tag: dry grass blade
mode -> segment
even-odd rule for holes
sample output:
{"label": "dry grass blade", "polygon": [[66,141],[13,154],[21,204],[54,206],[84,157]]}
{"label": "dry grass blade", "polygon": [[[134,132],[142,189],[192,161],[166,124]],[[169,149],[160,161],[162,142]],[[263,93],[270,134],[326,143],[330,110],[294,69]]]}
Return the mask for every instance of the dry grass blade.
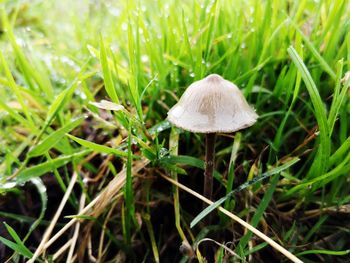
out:
{"label": "dry grass blade", "polygon": [[[109,205],[109,203],[125,184],[126,176],[126,169],[123,169],[108,185],[104,190],[83,209],[81,211],[77,216],[88,214],[92,216],[96,217],[102,213],[105,208]],[[59,231],[49,240],[45,243],[43,249],[47,249],[49,247],[66,231],[80,219],[76,218],[73,218]],[[143,159],[136,163],[136,164],[133,168],[133,175],[139,171],[146,166],[150,161],[146,159]],[[90,208],[92,210],[89,214]]]}
{"label": "dry grass blade", "polygon": [[[67,262],[73,262],[73,256],[75,247],[78,239],[80,227],[80,223],[79,220],[75,227],[74,232],[72,239],[72,241],[68,254],[67,258]],[[80,199],[79,209],[79,213],[84,207],[86,199],[86,196],[83,192]]]}
{"label": "dry grass blade", "polygon": [[73,240],[71,239],[65,243],[53,256],[53,261],[57,260],[61,255],[62,254],[69,248],[72,243]]}
{"label": "dry grass blade", "polygon": [[196,248],[197,249],[199,249],[199,245],[203,242],[207,242],[208,241],[212,242],[221,247],[233,256],[239,258],[241,260],[243,259],[231,249],[225,245],[218,242],[210,238],[204,238],[202,239],[197,243]]}
{"label": "dry grass blade", "polygon": [[[105,209],[109,204],[110,202],[116,195],[123,186],[124,186],[126,178],[126,169],[123,169],[108,185],[103,191],[99,194],[98,199],[92,211],[89,215],[93,216],[94,217],[98,217]],[[138,162],[135,162],[134,168],[133,166],[132,169],[132,173],[134,174],[138,172],[146,166],[149,162],[149,160],[143,159]]]}
{"label": "dry grass blade", "polygon": [[[220,206],[219,208],[218,206],[219,211],[226,215],[246,228],[269,244],[274,248],[291,260],[293,262],[297,263],[301,263],[303,262],[283,247],[267,236],[257,229],[253,227],[249,224],[235,215]],[[206,203],[210,205],[214,203],[213,202],[203,196],[183,185],[162,174],[160,175],[166,180],[175,185]]]}
{"label": "dry grass blade", "polygon": [[73,189],[73,187],[77,179],[77,174],[78,173],[74,172],[68,187],[57,210],[49,226],[46,230],[41,242],[34,254],[32,258],[27,262],[30,263],[34,263],[37,258],[45,251],[46,247],[45,245],[49,238],[56,224],[58,219],[61,214],[64,207]]}

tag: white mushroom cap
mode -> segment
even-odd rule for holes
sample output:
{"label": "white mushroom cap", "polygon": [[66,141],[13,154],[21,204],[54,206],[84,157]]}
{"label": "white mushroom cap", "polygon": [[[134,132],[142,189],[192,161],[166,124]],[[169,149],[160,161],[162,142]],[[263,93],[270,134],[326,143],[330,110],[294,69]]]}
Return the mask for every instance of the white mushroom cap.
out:
{"label": "white mushroom cap", "polygon": [[250,107],[239,88],[235,85],[227,80],[216,74],[211,74],[205,78],[195,82],[188,87],[180,99],[178,103],[171,108],[168,113],[168,120],[176,126],[188,131],[201,133],[232,132],[246,128],[254,124],[258,117],[254,110]]}

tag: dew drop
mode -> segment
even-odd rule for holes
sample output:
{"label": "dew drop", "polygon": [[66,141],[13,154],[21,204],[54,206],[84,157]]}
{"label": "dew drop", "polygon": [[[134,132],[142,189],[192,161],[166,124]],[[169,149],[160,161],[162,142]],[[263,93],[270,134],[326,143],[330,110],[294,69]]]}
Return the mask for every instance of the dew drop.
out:
{"label": "dew drop", "polygon": [[121,28],[123,31],[127,31],[128,25],[126,23],[122,23]]}
{"label": "dew drop", "polygon": [[147,55],[143,55],[141,56],[141,60],[144,64],[145,63],[149,61],[149,57]]}

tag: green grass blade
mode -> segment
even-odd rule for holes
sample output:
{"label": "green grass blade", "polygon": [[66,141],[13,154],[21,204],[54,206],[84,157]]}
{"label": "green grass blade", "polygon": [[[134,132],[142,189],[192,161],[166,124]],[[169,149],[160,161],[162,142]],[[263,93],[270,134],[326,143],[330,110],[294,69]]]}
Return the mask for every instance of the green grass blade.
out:
{"label": "green grass blade", "polygon": [[21,255],[25,256],[27,258],[31,258],[33,255],[33,253],[27,248],[23,245],[23,246],[6,239],[0,236],[0,241],[5,245]]}
{"label": "green grass blade", "polygon": [[140,85],[139,78],[139,54],[138,35],[139,33],[137,29],[135,33],[136,35],[136,41],[133,33],[133,29],[131,21],[129,21],[128,26],[128,51],[130,63],[130,68],[132,73],[129,82],[129,87],[131,98],[135,107],[140,121],[143,121],[143,115],[141,103],[140,98],[139,83]]}
{"label": "green grass blade", "polygon": [[106,92],[114,103],[119,104],[119,99],[113,82],[112,75],[109,65],[107,55],[107,51],[101,35],[100,37],[100,57],[103,75],[105,87]]}
{"label": "green grass blade", "polygon": [[350,249],[341,251],[327,250],[310,250],[304,251],[300,253],[296,254],[296,256],[299,256],[313,254],[317,254],[315,255],[322,254],[330,255],[341,256],[348,255],[350,253]]}
{"label": "green grass blade", "polygon": [[295,29],[301,36],[305,43],[305,44],[316,59],[320,64],[324,71],[328,73],[335,81],[336,78],[336,74],[325,60],[319,53],[315,47],[312,43],[302,32],[293,21],[292,23],[292,25]]}
{"label": "green grass blade", "polygon": [[47,206],[48,200],[47,191],[46,187],[43,182],[40,178],[36,177],[37,178],[33,178],[30,180],[32,184],[34,184],[38,191],[40,197],[41,203],[41,208],[39,216],[31,225],[29,230],[25,238],[24,237],[24,241],[28,239],[28,238],[31,234],[37,227],[42,221],[44,217]]}
{"label": "green grass blade", "polygon": [[31,149],[28,154],[29,157],[33,157],[42,155],[49,150],[55,146],[65,135],[65,134],[69,132],[82,123],[85,118],[83,117],[79,117],[81,118],[76,119],[64,126],[48,135],[45,139]]}
{"label": "green grass blade", "polygon": [[328,124],[330,128],[330,134],[332,134],[336,120],[336,119],[339,114],[339,112],[343,103],[346,98],[346,95],[348,88],[349,81],[342,86],[341,84],[341,80],[343,69],[343,62],[342,60],[338,62],[337,72],[336,83],[336,87],[334,91],[332,102],[328,117]]}
{"label": "green grass blade", "polygon": [[288,52],[294,63],[297,67],[303,79],[311,99],[312,104],[315,112],[315,116],[319,127],[320,139],[320,145],[316,156],[308,173],[307,177],[313,177],[317,175],[323,174],[326,170],[330,154],[330,149],[329,128],[326,115],[325,109],[322,100],[315,84],[310,74],[302,60],[298,54],[293,47],[289,47]]}
{"label": "green grass blade", "polygon": [[185,19],[184,11],[182,11],[182,26],[184,37],[183,35],[184,41],[185,49],[181,49],[187,51],[187,55],[189,56],[192,67],[193,70],[194,66],[194,61],[192,52],[191,48],[190,39],[188,33],[186,24]]}
{"label": "green grass blade", "polygon": [[[331,181],[336,179],[337,178],[350,172],[350,154],[349,152],[345,158],[343,156],[342,162],[338,164],[335,168],[326,173],[319,176],[306,181],[290,189],[284,193],[284,196],[291,196],[296,192],[302,190],[306,192],[312,192],[321,187],[325,185]],[[314,186],[311,189],[310,191],[310,186]]]}
{"label": "green grass blade", "polygon": [[35,127],[33,127],[32,123],[31,123],[25,118],[20,114],[18,113],[10,107],[4,102],[3,101],[1,97],[0,99],[0,108],[1,108],[7,112],[11,117],[12,118],[25,127],[29,128],[30,129],[35,133],[39,132],[37,131],[39,130]]}
{"label": "green grass blade", "polygon": [[350,135],[343,144],[338,148],[334,154],[330,157],[329,166],[331,166],[343,160],[344,155],[350,151]]}
{"label": "green grass blade", "polygon": [[133,201],[134,199],[133,195],[132,174],[132,153],[131,146],[132,144],[131,127],[129,128],[128,145],[127,165],[126,163],[127,170],[126,179],[124,190],[125,206],[126,211],[125,212],[125,232],[128,245],[129,244],[131,243],[131,229],[132,225],[131,224],[135,218],[135,210]]}
{"label": "green grass blade", "polygon": [[127,157],[128,155],[128,153],[123,151],[108,147],[109,146],[106,146],[98,144],[82,139],[69,134],[66,134],[69,138],[73,140],[79,144],[96,152],[108,154],[113,154],[119,157]]}
{"label": "green grass blade", "polygon": [[3,68],[5,72],[6,76],[8,80],[9,86],[13,92],[16,96],[20,104],[26,118],[31,125],[31,127],[34,127],[35,125],[32,118],[32,112],[29,112],[29,109],[27,105],[26,105],[21,93],[20,92],[8,66],[2,53],[1,51],[0,53],[0,61]]}
{"label": "green grass blade", "polygon": [[8,232],[14,240],[16,243],[13,242],[5,239],[6,238],[0,237],[0,241],[1,241],[6,245],[8,246],[16,252],[28,258],[31,258],[33,254],[32,253],[24,244],[20,238],[17,234],[15,230],[5,222],[4,223],[4,224]]}
{"label": "green grass blade", "polygon": [[61,156],[51,161],[44,162],[24,169],[18,174],[16,178],[16,182],[19,184],[23,183],[32,179],[32,178],[41,176],[48,172],[67,164],[75,159],[80,158],[81,158],[91,152],[91,150],[85,150],[69,155],[65,156]]}
{"label": "green grass blade", "polygon": [[46,75],[45,72],[41,72],[30,63],[25,56],[21,48],[17,43],[13,30],[12,26],[9,22],[5,10],[1,8],[2,23],[7,34],[6,34],[11,44],[15,54],[15,56],[18,60],[18,63],[24,77],[29,87],[33,90],[37,90],[36,86],[34,85],[34,81],[46,95],[49,97],[53,97],[53,90],[49,79],[45,78]]}
{"label": "green grass blade", "polygon": [[154,259],[154,262],[159,263],[160,261],[158,249],[156,242],[155,236],[152,224],[150,219],[150,215],[149,214],[145,214],[143,217],[145,221],[146,225],[149,235],[151,243],[152,250]]}
{"label": "green grass blade", "polygon": [[[234,169],[235,163],[238,153],[239,148],[240,146],[242,134],[240,132],[236,132],[233,145],[232,148],[229,166],[228,171],[227,183],[226,190],[226,195],[227,195],[231,192],[233,188],[234,178]],[[230,206],[230,201],[231,200],[227,199],[224,206],[225,209],[231,211]]]}
{"label": "green grass blade", "polygon": [[46,119],[44,128],[46,128],[50,124],[57,114],[64,106],[70,99],[74,92],[77,87],[77,82],[74,82],[73,84],[64,90],[59,94],[57,96],[52,103],[49,108]]}

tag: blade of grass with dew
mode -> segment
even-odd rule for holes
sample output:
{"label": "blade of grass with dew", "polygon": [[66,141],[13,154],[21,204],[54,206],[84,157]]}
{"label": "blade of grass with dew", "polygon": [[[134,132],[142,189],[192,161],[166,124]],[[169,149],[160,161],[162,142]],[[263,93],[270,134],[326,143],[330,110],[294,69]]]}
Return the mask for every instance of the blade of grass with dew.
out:
{"label": "blade of grass with dew", "polygon": [[[262,21],[258,19],[254,19],[254,27],[258,29],[256,34],[254,36],[254,44],[255,44],[253,48],[257,50],[255,54],[259,54],[259,59],[257,65],[262,64],[264,60],[270,60],[266,55],[272,41],[278,34],[279,28],[276,28],[274,33],[271,34],[270,38],[264,38],[263,35],[270,35],[271,28],[269,24],[269,20],[271,19],[271,15],[261,16],[261,9],[264,7],[256,4],[254,10],[255,17],[262,18]],[[247,86],[244,92],[246,95],[250,96],[252,90],[255,82],[258,75],[255,71],[249,79]],[[271,1],[269,0],[265,6],[265,10],[267,13],[271,13]],[[258,71],[261,69],[257,67]]]}
{"label": "blade of grass with dew", "polygon": [[108,95],[114,103],[119,104],[119,99],[113,82],[110,68],[109,67],[107,56],[107,53],[106,48],[102,37],[100,34],[100,57],[102,68],[103,75],[105,87],[105,89]]}
{"label": "blade of grass with dew", "polygon": [[78,85],[77,81],[74,81],[72,84],[56,96],[49,108],[48,111],[44,126],[41,133],[44,133],[46,129],[51,123],[58,113],[70,99]]}
{"label": "blade of grass with dew", "polygon": [[139,34],[138,30],[135,31],[136,37],[136,46],[135,43],[135,39],[133,33],[133,29],[131,21],[129,21],[128,26],[128,50],[130,63],[131,75],[129,81],[129,87],[131,98],[135,107],[140,121],[142,122],[143,120],[143,115],[141,103],[140,99],[139,86],[139,72],[140,68],[138,62],[140,53],[138,39],[139,41]]}
{"label": "blade of grass with dew", "polygon": [[37,165],[32,166],[28,168],[23,169],[16,177],[16,182],[19,184],[25,183],[35,177],[39,177],[43,175],[48,172],[52,171],[54,169],[62,166],[67,164],[73,160],[77,158],[81,158],[91,152],[91,150],[84,150],[70,155],[57,157],[51,161],[43,162]]}
{"label": "blade of grass with dew", "polygon": [[90,76],[88,75],[83,75],[88,65],[90,59],[85,62],[85,64],[81,67],[80,71],[76,77],[70,84],[69,86],[58,94],[49,107],[45,122],[36,140],[40,140],[42,135],[43,135],[47,128],[51,123],[64,106],[70,99],[78,86],[79,82]]}
{"label": "blade of grass with dew", "polygon": [[184,42],[183,41],[185,48],[180,50],[185,50],[187,51],[187,55],[189,56],[192,69],[194,68],[194,61],[189,37],[186,24],[185,19],[184,11],[182,9],[182,26]]}
{"label": "blade of grass with dew", "polygon": [[[292,100],[284,117],[281,123],[278,128],[276,135],[274,139],[273,144],[276,149],[279,149],[283,142],[282,137],[288,119],[297,100],[299,93],[301,81],[301,75],[299,71],[296,71],[295,75],[294,72],[290,75],[286,81],[290,83],[294,81],[289,79],[289,78],[296,77],[293,93]],[[302,47],[301,38],[298,34],[296,37],[296,41],[295,46],[296,44],[296,49],[302,57],[303,55],[303,51]],[[292,85],[288,87],[292,88]],[[295,65],[294,68],[295,70]]]}
{"label": "blade of grass with dew", "polygon": [[304,41],[305,44],[316,59],[320,64],[324,71],[328,73],[335,81],[336,77],[336,74],[329,65],[326,61],[319,53],[315,47],[312,43],[302,32],[295,23],[290,20],[291,22],[291,24],[294,28],[301,36]]}
{"label": "blade of grass with dew", "polygon": [[[279,174],[279,173],[295,164],[296,163],[300,160],[299,158],[295,158],[278,167],[274,168],[269,171],[268,171],[241,185],[229,193],[225,196],[221,198],[206,208],[192,220],[190,225],[191,229],[193,227],[207,215],[218,207],[234,194],[245,189],[246,188],[271,176]],[[267,196],[270,197],[265,199],[265,204],[267,205],[270,200],[271,196]],[[265,207],[264,211],[267,208]],[[271,194],[274,192],[270,193]]]}
{"label": "blade of grass with dew", "polygon": [[40,74],[40,72],[33,68],[33,67],[30,63],[26,58],[21,48],[17,43],[12,27],[8,20],[5,10],[2,7],[0,11],[1,12],[2,24],[6,30],[6,34],[8,38],[15,53],[15,57],[18,59],[18,63],[20,68],[29,87],[33,90],[37,90],[32,80],[34,80],[47,97],[53,97],[53,90],[50,81],[44,77],[47,74]]}
{"label": "blade of grass with dew", "polygon": [[201,32],[198,32],[197,39],[194,41],[196,41],[196,45],[193,45],[191,46],[193,54],[194,61],[193,68],[193,72],[191,76],[190,74],[191,78],[193,75],[194,79],[195,80],[199,80],[203,78],[204,76],[204,71],[203,73],[204,68],[203,65],[203,61],[205,65],[205,63],[203,60],[203,56],[202,52],[203,50],[202,48],[204,44],[204,31],[207,31],[208,27],[207,25],[206,27],[201,30]]}
{"label": "blade of grass with dew", "polygon": [[136,142],[141,145],[143,155],[148,159],[151,161],[153,161],[157,159],[157,153],[155,149],[136,136],[133,136],[132,134],[132,140]]}
{"label": "blade of grass with dew", "polygon": [[127,157],[128,155],[128,153],[123,151],[106,146],[95,143],[76,137],[70,134],[66,134],[69,138],[81,145],[92,150],[96,152],[108,154],[113,154],[119,157]]}
{"label": "blade of grass with dew", "polygon": [[320,144],[316,156],[308,173],[305,177],[315,177],[316,175],[323,174],[326,170],[330,154],[330,149],[329,128],[323,103],[321,99],[320,95],[314,82],[310,74],[305,65],[296,51],[293,47],[289,47],[287,51],[300,72],[305,84],[311,99],[312,104],[315,112],[315,116],[319,127],[320,137]]}
{"label": "blade of grass with dew", "polygon": [[0,98],[0,108],[1,108],[9,114],[12,118],[25,127],[29,128],[29,129],[33,130],[34,134],[38,132],[38,129],[34,126],[25,118],[20,114],[10,107]]}
{"label": "blade of grass with dew", "polygon": [[[77,83],[74,81],[71,86],[70,86],[64,90],[58,95],[50,106],[48,110],[47,116],[42,128],[36,138],[34,142],[34,146],[39,141],[51,123],[59,112],[67,102],[69,99],[73,94],[73,93],[77,87]],[[31,156],[27,155],[26,158],[19,169],[20,172],[26,165],[30,157]]]}
{"label": "blade of grass with dew", "polygon": [[[127,80],[129,79],[129,74],[124,67],[121,67],[117,62],[116,64],[114,60],[117,58],[110,59],[108,58],[108,54],[106,46],[106,56],[108,67],[109,69],[110,67],[110,66],[114,64],[115,71],[117,71],[120,78],[119,80],[124,84],[127,84]],[[101,61],[100,54],[100,50],[97,49],[90,45],[87,45],[87,48],[91,56],[95,58],[99,58]],[[122,96],[118,96],[118,99],[122,99]],[[111,50],[109,49],[108,49],[109,52]],[[102,37],[102,35],[99,36]],[[113,80],[113,75],[112,78]]]}
{"label": "blade of grass with dew", "polygon": [[14,79],[2,53],[1,51],[0,53],[0,62],[4,70],[9,83],[9,86],[13,92],[16,96],[19,102],[28,122],[31,126],[32,130],[35,125],[33,120],[32,117],[33,112],[29,112],[29,109],[25,103],[21,93],[18,88],[16,83]]}
{"label": "blade of grass with dew", "polygon": [[162,121],[156,124],[150,128],[149,127],[148,131],[150,135],[155,135],[157,133],[159,134],[161,132],[170,128],[171,128],[171,125],[169,121],[165,120],[166,121]]}
{"label": "blade of grass with dew", "polygon": [[85,118],[86,117],[81,117],[77,119],[76,119],[64,126],[57,130],[53,132],[49,135],[43,140],[32,148],[28,153],[28,157],[33,157],[42,155],[49,150],[55,146],[65,135],[65,134],[69,132],[82,123]]}
{"label": "blade of grass with dew", "polygon": [[206,54],[203,55],[204,59],[204,62],[209,61],[210,53],[211,49],[212,50],[215,34],[216,32],[218,21],[220,9],[220,1],[215,1],[217,2],[214,2],[211,8],[209,15],[206,16],[210,17],[210,19],[209,23],[209,27],[207,35],[206,45],[204,51],[206,51]]}

